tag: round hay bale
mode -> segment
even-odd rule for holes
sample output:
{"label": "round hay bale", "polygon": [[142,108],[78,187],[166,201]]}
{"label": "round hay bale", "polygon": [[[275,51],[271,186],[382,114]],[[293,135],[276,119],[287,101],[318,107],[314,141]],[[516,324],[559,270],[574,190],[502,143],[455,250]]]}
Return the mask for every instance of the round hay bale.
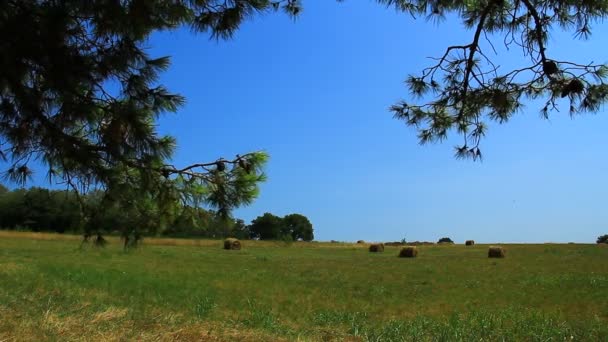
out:
{"label": "round hay bale", "polygon": [[359,240],[358,239],[357,244],[363,244],[366,242],[363,240]]}
{"label": "round hay bale", "polygon": [[229,250],[240,250],[241,248],[241,244],[239,240],[235,238],[226,238],[224,242],[224,249]]}
{"label": "round hay bale", "polygon": [[369,247],[369,252],[384,252],[384,244],[382,243],[378,244],[371,244]]}
{"label": "round hay bale", "polygon": [[490,246],[488,252],[488,257],[491,258],[504,258],[506,254],[506,250],[502,247],[496,246]]}
{"label": "round hay bale", "polygon": [[418,256],[418,250],[416,246],[408,246],[404,247],[400,250],[399,257],[413,258]]}
{"label": "round hay bale", "polygon": [[473,240],[467,240],[465,243],[466,246],[471,246],[475,244],[475,241]]}

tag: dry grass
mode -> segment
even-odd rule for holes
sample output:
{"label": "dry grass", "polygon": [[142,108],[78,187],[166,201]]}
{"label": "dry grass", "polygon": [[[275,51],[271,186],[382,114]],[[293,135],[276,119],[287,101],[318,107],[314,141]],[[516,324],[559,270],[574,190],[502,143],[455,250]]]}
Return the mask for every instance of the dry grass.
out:
{"label": "dry grass", "polygon": [[[385,246],[388,253],[368,253],[367,246],[353,243],[296,243],[245,241],[247,248],[241,252],[218,252],[224,240],[198,240],[202,247],[177,247],[187,239],[170,239],[178,244],[162,246],[168,239],[145,239],[158,245],[125,252],[118,239],[103,249],[79,249],[80,238],[51,234],[51,238],[68,241],[41,242],[36,239],[0,238],[0,341],[274,341],[281,340],[317,341],[372,340],[376,341],[489,340],[563,340],[564,336],[574,336],[574,340],[605,341],[608,336],[606,291],[608,287],[608,249],[594,245],[507,245],[511,257],[497,262],[487,258],[488,245],[442,247],[434,245],[417,247],[423,257],[407,262],[394,262],[400,248]],[[34,234],[48,240],[48,235]]]}
{"label": "dry grass", "polygon": [[128,312],[128,310],[124,308],[109,307],[109,308],[103,311],[96,314],[91,322],[92,324],[103,322],[120,319],[126,316]]}
{"label": "dry grass", "polygon": [[[128,310],[111,307],[91,317],[85,314],[75,314],[69,315],[48,311],[38,319],[3,320],[0,324],[0,342],[27,341],[98,341],[102,342],[119,341],[234,341],[255,342],[260,341],[286,341],[288,340],[256,329],[236,328],[216,323],[198,322],[175,326],[173,314],[156,316],[156,322],[146,324],[144,330],[128,317]],[[0,317],[18,317],[19,312],[4,310],[0,307]]]}
{"label": "dry grass", "polygon": [[[142,240],[142,245],[157,246],[181,246],[204,247],[214,247],[223,246],[224,241],[215,239],[177,238],[151,237],[147,237]],[[27,232],[0,230],[0,238],[11,238],[32,240],[45,241],[82,241],[82,236],[69,234],[47,233]],[[315,241],[311,242],[301,241],[296,241],[287,245],[291,248],[351,248],[357,246],[357,243],[339,242],[321,242]],[[257,240],[247,240],[247,247],[260,248],[273,248],[271,247],[284,248],[287,246],[283,241]],[[104,236],[110,245],[122,245],[121,237],[113,236]]]}
{"label": "dry grass", "polygon": [[24,232],[16,231],[10,231],[0,230],[0,238],[17,238],[33,240],[47,240],[51,241],[62,240],[82,240],[81,236],[65,234],[51,233]]}
{"label": "dry grass", "polygon": [[25,268],[22,264],[18,264],[14,262],[4,262],[0,261],[0,273],[10,274],[19,272]]}

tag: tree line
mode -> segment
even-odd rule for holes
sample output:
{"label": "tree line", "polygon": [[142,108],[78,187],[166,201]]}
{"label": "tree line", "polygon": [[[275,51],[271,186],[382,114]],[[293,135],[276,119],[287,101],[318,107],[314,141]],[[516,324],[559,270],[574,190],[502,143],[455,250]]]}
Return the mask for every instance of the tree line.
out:
{"label": "tree line", "polygon": [[[85,238],[97,235],[103,242],[102,235],[117,235],[125,238],[125,244],[137,243],[143,236],[158,236],[192,238],[222,238],[231,236],[241,239],[260,239],[269,240],[284,239],[309,241],[314,238],[312,224],[305,216],[298,214],[291,214],[282,218],[269,213],[257,218],[248,226],[243,219],[224,216],[216,211],[196,206],[186,205],[179,201],[175,201],[173,206],[169,212],[160,212],[153,199],[134,198],[130,205],[119,205],[115,202],[107,202],[105,191],[97,190],[82,194],[69,190],[54,190],[37,187],[10,190],[0,184],[0,229],[23,230],[27,231],[84,234]],[[88,214],[82,212],[82,203],[87,208]]]}
{"label": "tree line", "polygon": [[[205,33],[219,40],[231,38],[245,21],[278,10],[295,18],[302,13],[302,0],[177,1],[161,0],[131,1],[0,1],[0,44],[3,57],[0,61],[0,159],[10,162],[5,174],[13,182],[23,185],[33,172],[30,162],[37,160],[46,166],[49,178],[58,184],[68,184],[75,190],[101,186],[112,191],[111,201],[128,201],[134,193],[171,205],[175,199],[203,201],[227,218],[233,209],[251,203],[259,194],[259,183],[266,180],[262,170],[269,156],[262,152],[242,153],[231,158],[179,166],[170,163],[176,148],[175,137],[159,134],[157,126],[159,116],[178,111],[185,102],[184,97],[171,91],[157,80],[170,65],[170,57],[150,56],[147,49],[152,33],[187,27],[194,33]],[[506,124],[530,100],[541,101],[540,115],[545,118],[565,107],[571,114],[599,112],[608,100],[608,65],[594,63],[592,58],[580,61],[568,59],[561,60],[548,36],[551,29],[557,27],[579,39],[591,38],[593,24],[608,16],[608,6],[606,0],[516,0],[439,1],[417,0],[375,0],[382,6],[392,7],[407,17],[432,19],[440,23],[447,15],[456,18],[471,32],[471,39],[442,48],[428,67],[406,78],[410,95],[390,108],[393,116],[413,128],[422,144],[445,141],[455,132],[463,139],[454,148],[456,158],[481,159],[480,141],[486,136],[490,123]],[[505,48],[522,47],[513,68],[498,67],[496,47],[499,43]],[[160,213],[171,213],[171,208],[161,208]],[[221,113],[205,113],[213,118]],[[153,207],[135,209],[152,211]]]}

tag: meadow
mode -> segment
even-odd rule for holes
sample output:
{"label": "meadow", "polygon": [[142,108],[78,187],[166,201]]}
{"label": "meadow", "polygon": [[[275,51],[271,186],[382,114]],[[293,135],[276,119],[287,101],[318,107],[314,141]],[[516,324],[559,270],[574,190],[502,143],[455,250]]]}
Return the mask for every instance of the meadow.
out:
{"label": "meadow", "polygon": [[488,259],[488,245],[448,245],[420,246],[418,258],[397,258],[399,247],[387,247],[384,253],[369,253],[365,245],[344,243],[297,243],[245,241],[241,251],[222,250],[222,240],[146,239],[140,248],[125,252],[117,239],[111,239],[108,247],[100,248],[80,244],[80,236],[7,232],[0,231],[0,341],[45,341],[49,340],[100,341],[138,340],[149,341],[273,341],[277,340],[324,341],[493,341],[604,341],[608,340],[608,245],[559,244],[507,245],[507,258]]}

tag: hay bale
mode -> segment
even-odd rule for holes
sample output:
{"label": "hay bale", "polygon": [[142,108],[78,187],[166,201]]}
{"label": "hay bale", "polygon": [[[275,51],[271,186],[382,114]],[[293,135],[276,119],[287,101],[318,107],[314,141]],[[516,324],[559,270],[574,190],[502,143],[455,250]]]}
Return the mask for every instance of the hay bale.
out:
{"label": "hay bale", "polygon": [[466,246],[471,246],[475,244],[475,241],[473,240],[467,240],[465,243]]}
{"label": "hay bale", "polygon": [[408,246],[404,247],[400,250],[399,257],[405,257],[410,258],[417,257],[418,253],[418,250],[416,246]]}
{"label": "hay bale", "polygon": [[378,243],[380,244],[371,244],[369,247],[369,252],[384,252],[384,247],[385,247],[383,243]]}
{"label": "hay bale", "polygon": [[241,244],[239,240],[235,238],[226,238],[224,242],[224,249],[229,250],[240,250],[241,248]]}
{"label": "hay bale", "polygon": [[502,247],[496,246],[490,246],[488,252],[488,257],[491,258],[504,258],[506,254],[506,250]]}
{"label": "hay bale", "polygon": [[357,244],[363,244],[366,242],[363,240],[359,240],[358,239]]}

